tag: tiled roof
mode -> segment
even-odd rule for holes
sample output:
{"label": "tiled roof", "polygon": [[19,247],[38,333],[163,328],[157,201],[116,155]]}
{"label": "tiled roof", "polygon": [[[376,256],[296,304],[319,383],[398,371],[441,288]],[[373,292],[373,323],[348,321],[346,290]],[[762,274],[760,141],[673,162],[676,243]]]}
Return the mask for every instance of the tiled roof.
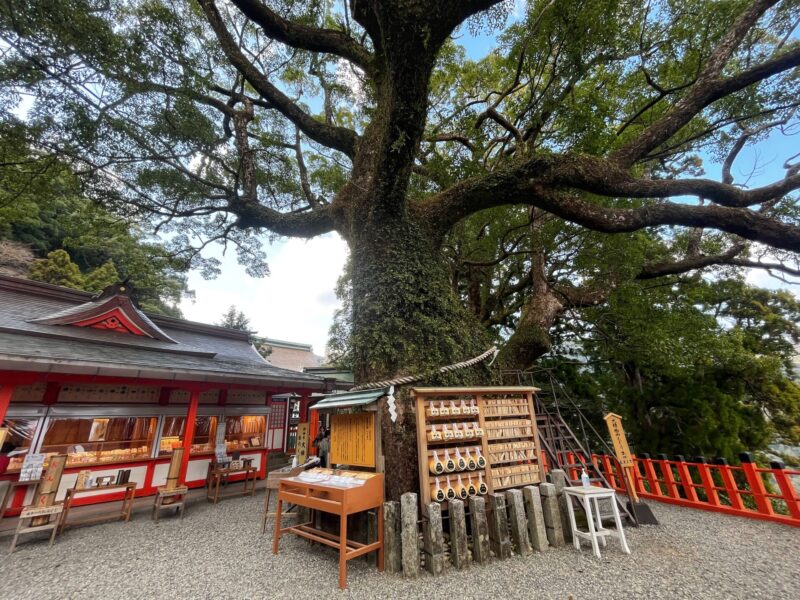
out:
{"label": "tiled roof", "polygon": [[322,388],[323,378],[316,376],[282,369],[268,364],[251,345],[247,333],[158,315],[148,315],[153,323],[176,343],[107,330],[31,322],[70,309],[91,300],[91,294],[0,275],[0,368],[9,368],[18,362],[18,369],[31,370],[25,363],[49,363],[47,370],[66,371],[73,369],[102,369],[104,373],[114,370],[143,373],[140,377],[166,378],[179,377],[187,381],[194,372],[200,380],[218,377],[228,380],[236,376],[252,381],[261,380],[272,383],[301,384],[305,387]]}

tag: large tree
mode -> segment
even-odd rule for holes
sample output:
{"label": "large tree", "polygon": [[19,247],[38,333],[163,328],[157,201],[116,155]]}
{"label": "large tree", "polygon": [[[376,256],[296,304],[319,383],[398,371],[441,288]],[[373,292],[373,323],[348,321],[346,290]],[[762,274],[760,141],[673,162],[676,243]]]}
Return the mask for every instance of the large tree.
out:
{"label": "large tree", "polygon": [[[446,239],[466,218],[491,208],[513,215],[520,205],[539,215],[558,218],[581,230],[612,234],[672,226],[677,228],[657,263],[643,255],[638,276],[696,268],[734,258],[750,262],[753,244],[774,249],[779,261],[800,249],[796,191],[800,184],[796,156],[786,155],[785,176],[753,189],[736,183],[731,166],[747,144],[796,125],[800,48],[794,35],[797,3],[793,0],[655,2],[600,0],[531,1],[522,16],[508,17],[511,3],[498,0],[229,1],[7,1],[0,5],[0,31],[7,49],[2,68],[7,123],[14,121],[13,94],[34,93],[36,100],[27,117],[32,143],[42,152],[73,160],[95,197],[170,233],[173,243],[199,249],[213,240],[236,245],[243,261],[253,265],[263,258],[253,233],[309,237],[337,231],[350,246],[352,285],[352,352],[358,382],[453,362],[485,349],[486,330],[461,302],[442,251]],[[558,302],[536,251],[530,258],[530,281],[504,361],[525,365],[542,351],[529,352]],[[497,35],[498,47],[479,60],[468,60],[457,39],[469,32]],[[723,248],[711,255],[685,238],[683,227],[698,239],[706,229],[722,232]],[[410,419],[383,437],[389,449],[410,452]],[[720,178],[705,177],[696,153],[716,153],[723,166]],[[409,483],[414,471],[398,469],[390,496]]]}

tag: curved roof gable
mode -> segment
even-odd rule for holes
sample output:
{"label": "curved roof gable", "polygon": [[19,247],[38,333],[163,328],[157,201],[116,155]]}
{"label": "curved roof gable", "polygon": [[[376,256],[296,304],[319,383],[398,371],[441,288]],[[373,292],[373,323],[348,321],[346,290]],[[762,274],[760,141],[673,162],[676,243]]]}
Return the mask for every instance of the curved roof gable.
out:
{"label": "curved roof gable", "polygon": [[131,290],[126,281],[107,287],[101,294],[90,301],[43,317],[31,320],[30,322],[51,325],[67,325],[115,331],[122,334],[129,334],[147,337],[171,343],[178,343],[165,333],[146,316],[135,304],[130,296]]}

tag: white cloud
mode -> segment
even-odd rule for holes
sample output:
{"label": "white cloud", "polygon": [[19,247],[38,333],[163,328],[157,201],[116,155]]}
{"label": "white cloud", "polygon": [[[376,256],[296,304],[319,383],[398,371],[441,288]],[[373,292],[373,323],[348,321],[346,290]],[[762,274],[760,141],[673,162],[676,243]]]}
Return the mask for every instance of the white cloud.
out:
{"label": "white cloud", "polygon": [[348,252],[346,244],[336,233],[308,240],[292,239],[274,244],[267,248],[271,276],[261,279],[250,278],[237,262],[234,252],[220,257],[222,273],[217,279],[207,281],[194,272],[189,277],[190,288],[196,291],[196,301],[186,300],[180,305],[185,317],[191,320],[209,323],[216,323],[229,306],[234,305],[248,316],[252,327],[259,335],[301,343],[311,343],[316,354],[324,354],[329,329],[334,311],[338,305],[333,290],[345,264]]}

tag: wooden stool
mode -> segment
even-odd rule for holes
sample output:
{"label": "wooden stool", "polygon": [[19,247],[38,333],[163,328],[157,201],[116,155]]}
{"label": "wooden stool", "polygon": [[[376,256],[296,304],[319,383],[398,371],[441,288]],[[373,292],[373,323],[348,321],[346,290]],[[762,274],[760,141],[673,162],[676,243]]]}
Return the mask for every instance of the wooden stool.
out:
{"label": "wooden stool", "polygon": [[[174,508],[178,508],[180,512],[180,518],[183,519],[188,491],[188,486],[179,486],[170,490],[163,486],[158,488],[152,511],[151,518],[157,522],[159,517],[160,511],[164,509]],[[176,500],[168,504],[164,504],[164,500],[171,497]],[[175,499],[178,495],[180,499]]]}
{"label": "wooden stool", "polygon": [[306,465],[300,465],[293,468],[285,468],[267,473],[266,484],[266,494],[262,519],[262,526],[261,531],[262,535],[266,533],[268,516],[275,513],[269,513],[269,507],[272,490],[279,490],[280,479],[297,476],[305,470]]}
{"label": "wooden stool", "polygon": [[[590,487],[565,487],[564,492],[567,498],[567,505],[573,537],[574,547],[580,551],[580,539],[586,539],[591,542],[594,554],[597,558],[601,558],[598,540],[606,547],[606,537],[613,536],[618,538],[624,553],[632,554],[627,544],[614,491],[606,488],[592,486]],[[598,501],[603,499],[609,499],[611,505],[616,526],[616,530],[610,530],[603,527]],[[577,528],[572,500],[573,498],[577,499],[581,504],[586,514],[589,532],[583,532]]]}
{"label": "wooden stool", "polygon": [[[49,546],[52,546],[58,530],[60,519],[60,515],[63,510],[63,504],[58,504],[48,507],[26,507],[21,512],[9,552],[9,554],[13,553],[20,535],[42,531],[51,530]],[[37,517],[47,516],[58,515],[55,519],[49,520],[47,524],[36,526],[24,525],[25,521],[29,521]]]}

